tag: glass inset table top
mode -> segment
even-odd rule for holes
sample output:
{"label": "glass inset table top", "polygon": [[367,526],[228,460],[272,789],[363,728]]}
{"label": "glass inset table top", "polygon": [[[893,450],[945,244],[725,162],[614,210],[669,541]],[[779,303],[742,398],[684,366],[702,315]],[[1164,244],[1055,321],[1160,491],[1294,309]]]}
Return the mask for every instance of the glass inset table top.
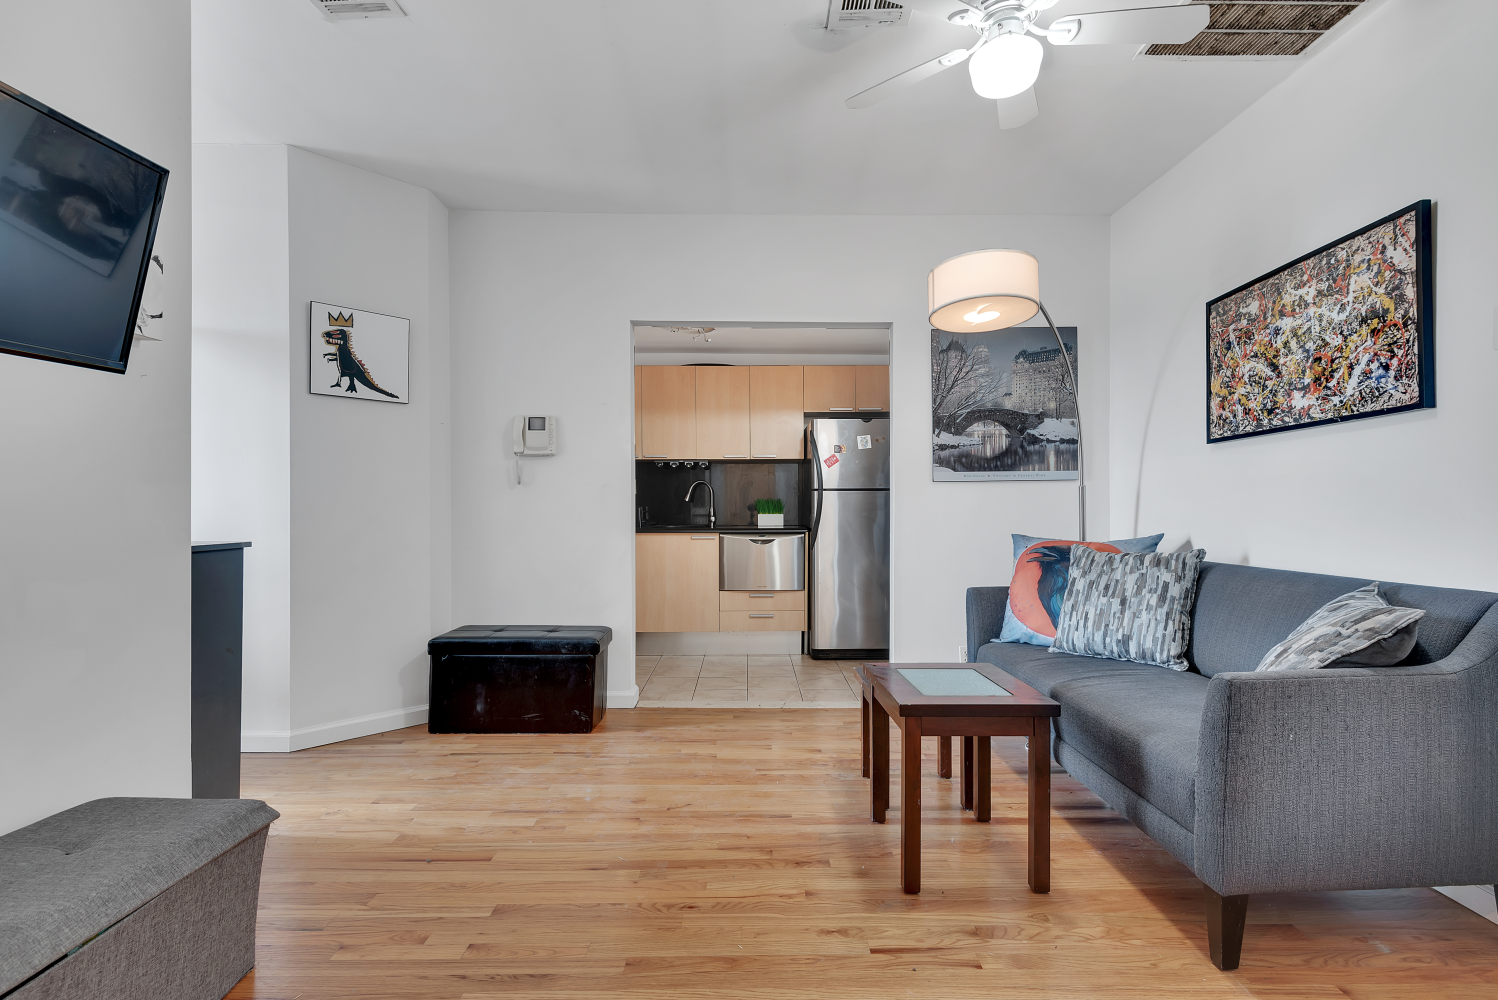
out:
{"label": "glass inset table top", "polygon": [[970,668],[945,669],[941,668],[897,668],[899,673],[923,696],[939,697],[962,696],[1012,696],[1011,692],[996,684],[979,672]]}

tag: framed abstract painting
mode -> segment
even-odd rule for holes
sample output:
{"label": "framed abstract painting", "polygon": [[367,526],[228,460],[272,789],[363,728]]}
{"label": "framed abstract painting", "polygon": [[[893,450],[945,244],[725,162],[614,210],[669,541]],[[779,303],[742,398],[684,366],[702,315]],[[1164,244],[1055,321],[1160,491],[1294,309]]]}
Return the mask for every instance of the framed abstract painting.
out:
{"label": "framed abstract painting", "polygon": [[1435,406],[1434,291],[1430,200],[1415,203],[1207,303],[1207,443]]}

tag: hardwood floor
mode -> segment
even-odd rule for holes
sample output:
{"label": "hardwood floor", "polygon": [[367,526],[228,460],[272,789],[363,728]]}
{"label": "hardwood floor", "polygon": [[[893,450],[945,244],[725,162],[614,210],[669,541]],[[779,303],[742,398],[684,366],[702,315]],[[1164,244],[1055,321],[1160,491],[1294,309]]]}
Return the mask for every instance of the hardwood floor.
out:
{"label": "hardwood floor", "polygon": [[1025,746],[1017,739],[994,739],[993,822],[979,825],[959,809],[959,782],[935,777],[935,740],[928,740],[923,782],[923,893],[900,893],[897,815],[883,827],[868,822],[868,782],[860,776],[858,710],[611,710],[602,729],[588,736],[430,736],[420,727],[286,755],[244,755],[243,795],[265,799],[284,814],[271,830],[262,885],[257,968],[230,998],[566,998],[732,997],[801,1000],[830,997],[1289,998],[1473,998],[1498,996],[1498,927],[1429,889],[1254,896],[1240,970],[1221,974],[1208,961],[1199,885],[1182,866],[1059,769],[1053,773],[1053,889],[1035,896],[1025,886]]}

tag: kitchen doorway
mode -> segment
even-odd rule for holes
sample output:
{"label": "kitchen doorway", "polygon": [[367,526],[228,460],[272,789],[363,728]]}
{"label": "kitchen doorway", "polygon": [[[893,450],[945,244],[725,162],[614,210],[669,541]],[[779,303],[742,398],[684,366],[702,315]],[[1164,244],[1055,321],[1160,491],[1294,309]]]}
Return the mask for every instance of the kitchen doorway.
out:
{"label": "kitchen doorway", "polygon": [[889,643],[890,341],[890,324],[728,324],[637,322],[632,327],[636,538],[636,678],[643,707],[843,707],[858,702],[850,669],[863,659],[886,658]]}

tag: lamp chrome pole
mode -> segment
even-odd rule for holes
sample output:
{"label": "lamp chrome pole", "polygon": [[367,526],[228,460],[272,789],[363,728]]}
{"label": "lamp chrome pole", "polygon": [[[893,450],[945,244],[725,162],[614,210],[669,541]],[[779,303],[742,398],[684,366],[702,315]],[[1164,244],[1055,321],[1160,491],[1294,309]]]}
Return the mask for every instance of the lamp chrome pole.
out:
{"label": "lamp chrome pole", "polygon": [[1078,502],[1078,516],[1079,520],[1078,541],[1086,541],[1086,508],[1085,475],[1083,456],[1082,423],[1080,411],[1080,393],[1072,363],[1066,352],[1066,346],[1045,305],[1037,299],[1036,303],[1055,337],[1063,360],[1073,398],[1077,424]]}

